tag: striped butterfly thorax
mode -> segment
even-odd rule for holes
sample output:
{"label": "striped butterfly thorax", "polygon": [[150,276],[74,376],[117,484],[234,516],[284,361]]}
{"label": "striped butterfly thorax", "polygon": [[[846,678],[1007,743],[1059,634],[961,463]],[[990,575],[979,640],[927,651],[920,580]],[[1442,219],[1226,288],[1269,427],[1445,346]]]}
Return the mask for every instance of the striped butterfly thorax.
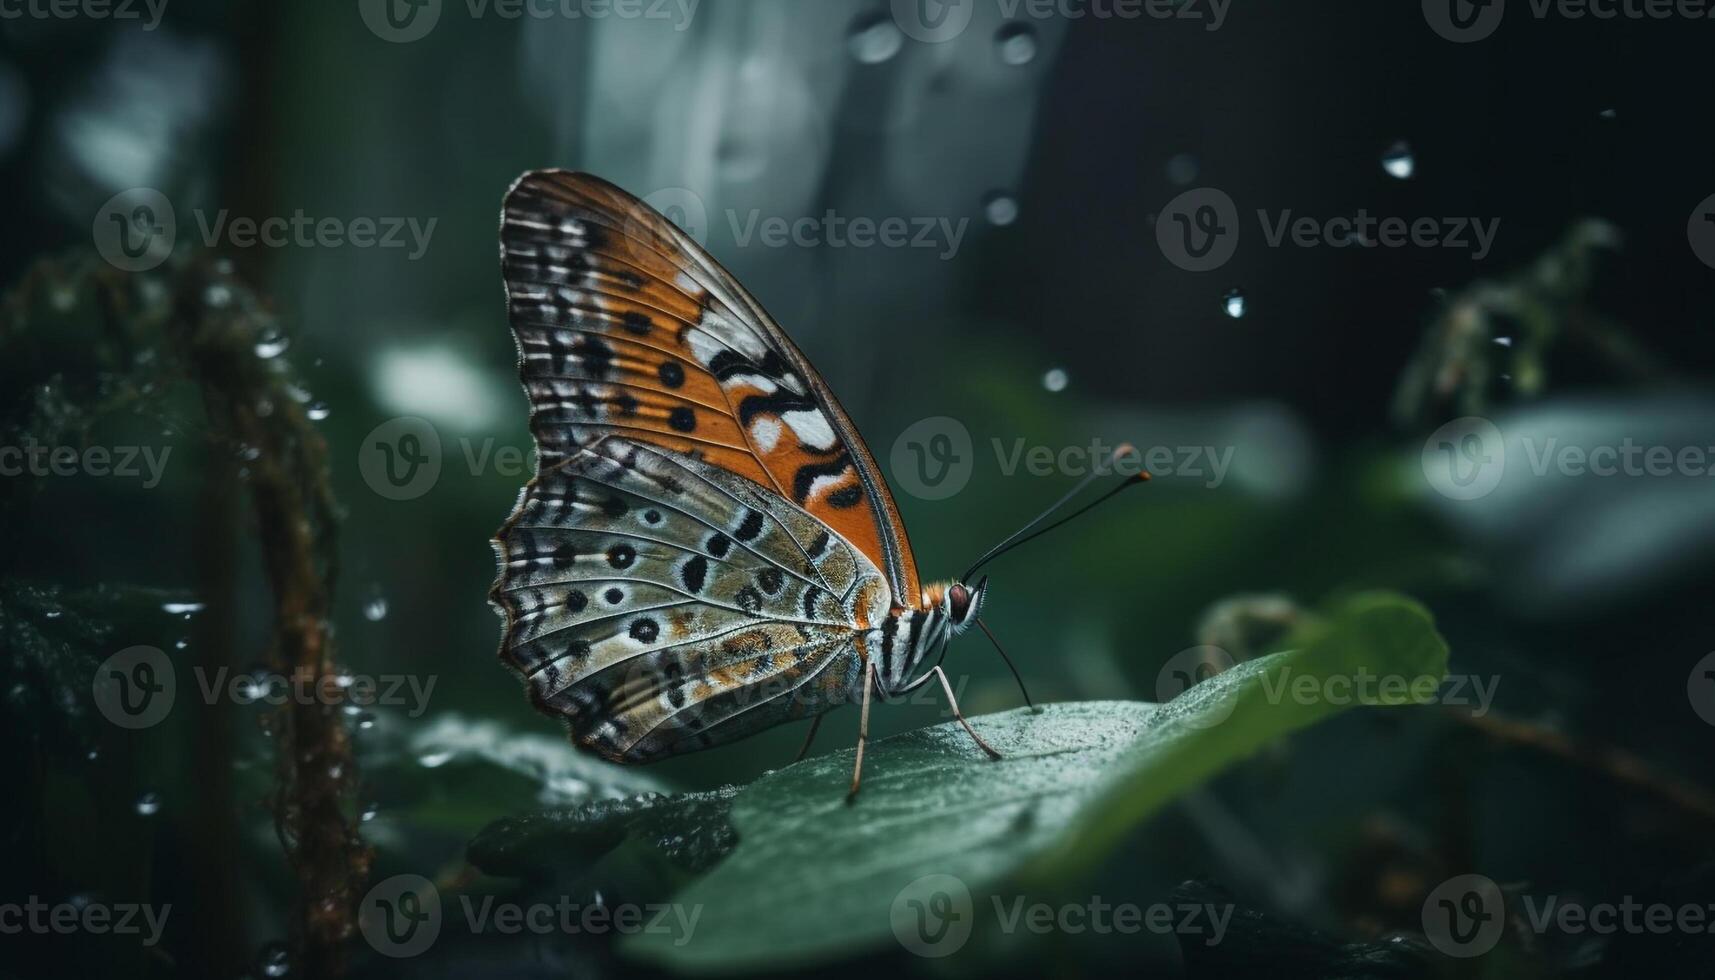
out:
{"label": "striped butterfly thorax", "polygon": [[970,590],[921,586],[904,528],[877,464],[825,383],[759,303],[688,235],[640,200],[597,177],[542,170],[522,177],[505,196],[500,239],[508,304],[539,466],[495,540],[500,572],[490,597],[505,618],[501,657],[523,677],[533,704],[568,721],[575,742],[617,762],[645,761],[728,741],[859,698],[872,680],[881,694],[904,689],[914,668],[975,613]]}

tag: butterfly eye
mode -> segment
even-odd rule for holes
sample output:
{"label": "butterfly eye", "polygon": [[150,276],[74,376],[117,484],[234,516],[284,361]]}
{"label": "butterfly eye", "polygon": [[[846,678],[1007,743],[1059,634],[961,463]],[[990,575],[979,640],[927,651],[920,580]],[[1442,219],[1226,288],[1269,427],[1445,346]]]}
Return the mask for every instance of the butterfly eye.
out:
{"label": "butterfly eye", "polygon": [[961,584],[955,584],[949,589],[950,611],[955,621],[962,622],[969,611],[971,596],[969,590]]}

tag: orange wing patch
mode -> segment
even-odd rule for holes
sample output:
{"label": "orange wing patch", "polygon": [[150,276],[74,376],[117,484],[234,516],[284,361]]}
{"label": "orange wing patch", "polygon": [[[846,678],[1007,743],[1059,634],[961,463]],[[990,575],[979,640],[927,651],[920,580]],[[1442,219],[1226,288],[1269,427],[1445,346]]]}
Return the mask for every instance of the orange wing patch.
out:
{"label": "orange wing patch", "polygon": [[532,402],[532,425],[544,469],[602,435],[615,434],[693,455],[772,490],[810,512],[885,570],[898,601],[913,601],[919,592],[915,564],[895,505],[875,463],[849,420],[808,362],[750,294],[691,239],[646,204],[597,177],[542,170],[523,176],[506,196],[501,238],[511,320],[521,350],[521,375]]}

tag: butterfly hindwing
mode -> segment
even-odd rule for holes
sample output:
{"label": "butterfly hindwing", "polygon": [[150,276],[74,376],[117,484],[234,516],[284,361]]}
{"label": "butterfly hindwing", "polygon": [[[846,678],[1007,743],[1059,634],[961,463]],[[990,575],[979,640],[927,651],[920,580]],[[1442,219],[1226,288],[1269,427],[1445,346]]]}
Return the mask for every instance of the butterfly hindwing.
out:
{"label": "butterfly hindwing", "polygon": [[542,470],[604,436],[618,436],[697,457],[786,498],[857,548],[886,575],[894,595],[915,599],[920,588],[901,520],[878,468],[846,414],[804,357],[749,293],[688,236],[643,202],[597,177],[561,171],[537,171],[521,177],[506,197],[500,236],[509,304]]}
{"label": "butterfly hindwing", "polygon": [[647,443],[610,435],[584,445],[533,479],[496,542],[502,570],[492,597],[507,619],[502,657],[523,676],[537,705],[568,720],[579,743],[616,761],[643,761],[722,742],[843,702],[858,677],[862,636],[892,605],[887,583],[872,562],[803,509],[703,460]]}

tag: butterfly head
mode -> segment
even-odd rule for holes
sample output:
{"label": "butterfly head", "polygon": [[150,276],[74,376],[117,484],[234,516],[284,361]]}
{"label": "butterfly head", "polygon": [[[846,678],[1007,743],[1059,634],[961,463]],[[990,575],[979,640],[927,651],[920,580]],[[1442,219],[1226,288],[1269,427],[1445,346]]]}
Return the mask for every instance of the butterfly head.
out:
{"label": "butterfly head", "polygon": [[955,634],[963,632],[974,622],[980,613],[986,589],[987,575],[971,586],[958,582],[932,583],[924,589],[924,605],[941,613]]}

